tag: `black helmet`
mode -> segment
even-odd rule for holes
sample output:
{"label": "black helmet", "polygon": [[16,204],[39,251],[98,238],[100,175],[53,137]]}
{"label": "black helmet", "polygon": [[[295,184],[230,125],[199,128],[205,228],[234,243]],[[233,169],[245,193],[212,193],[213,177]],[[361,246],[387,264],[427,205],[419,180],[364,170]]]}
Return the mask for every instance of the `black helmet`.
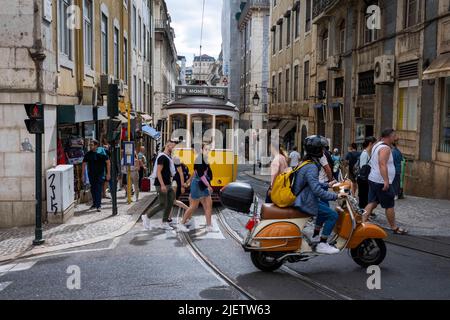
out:
{"label": "black helmet", "polygon": [[306,138],[304,142],[304,148],[306,152],[306,154],[316,158],[321,158],[323,155],[323,148],[324,148],[322,139],[323,137],[317,135],[313,135]]}
{"label": "black helmet", "polygon": [[322,142],[322,146],[325,148],[329,148],[329,144],[328,139],[322,136],[320,136]]}

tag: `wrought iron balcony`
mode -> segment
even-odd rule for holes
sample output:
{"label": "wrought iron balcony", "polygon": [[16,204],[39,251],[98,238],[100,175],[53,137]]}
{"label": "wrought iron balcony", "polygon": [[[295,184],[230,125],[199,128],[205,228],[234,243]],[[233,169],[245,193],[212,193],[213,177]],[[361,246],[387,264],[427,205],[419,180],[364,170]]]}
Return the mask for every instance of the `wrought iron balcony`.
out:
{"label": "wrought iron balcony", "polygon": [[326,12],[326,10],[338,2],[340,0],[313,0],[313,19],[317,18],[320,15],[325,12]]}

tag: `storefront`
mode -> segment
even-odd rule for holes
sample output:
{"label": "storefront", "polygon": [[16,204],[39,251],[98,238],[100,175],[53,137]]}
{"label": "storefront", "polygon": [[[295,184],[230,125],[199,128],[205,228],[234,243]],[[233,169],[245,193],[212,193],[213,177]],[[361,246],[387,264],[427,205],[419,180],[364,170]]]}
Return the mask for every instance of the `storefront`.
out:
{"label": "storefront", "polygon": [[86,193],[83,187],[82,178],[82,162],[88,147],[90,140],[95,139],[101,141],[102,137],[106,137],[107,127],[107,114],[106,107],[93,108],[93,106],[73,105],[67,106],[59,106],[57,110],[57,119],[58,125],[57,130],[58,134],[57,141],[57,149],[58,165],[63,164],[70,164],[74,166],[74,182],[75,200],[83,202],[87,200],[85,196]]}

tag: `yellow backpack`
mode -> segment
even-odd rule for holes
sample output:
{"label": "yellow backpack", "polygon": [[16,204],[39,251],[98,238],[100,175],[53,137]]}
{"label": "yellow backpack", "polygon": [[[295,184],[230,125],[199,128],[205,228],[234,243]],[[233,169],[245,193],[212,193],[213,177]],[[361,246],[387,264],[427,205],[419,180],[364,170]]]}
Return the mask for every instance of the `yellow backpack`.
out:
{"label": "yellow backpack", "polygon": [[277,206],[281,208],[285,208],[293,205],[297,196],[292,192],[292,188],[294,179],[293,175],[303,167],[314,162],[310,161],[305,161],[298,166],[294,169],[280,174],[276,178],[273,184],[270,196],[273,203]]}

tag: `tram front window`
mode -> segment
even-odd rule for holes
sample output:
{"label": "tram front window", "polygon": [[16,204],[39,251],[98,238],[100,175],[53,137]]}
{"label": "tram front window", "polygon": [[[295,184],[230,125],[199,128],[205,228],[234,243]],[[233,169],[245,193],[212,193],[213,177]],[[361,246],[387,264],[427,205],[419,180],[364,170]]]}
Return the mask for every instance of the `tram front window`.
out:
{"label": "tram front window", "polygon": [[203,115],[193,115],[191,118],[192,125],[191,126],[191,135],[193,144],[201,144],[204,142],[213,140],[212,139],[213,118],[211,115],[207,115],[201,114]]}
{"label": "tram front window", "polygon": [[172,139],[180,139],[181,136],[182,138],[182,142],[176,147],[181,148],[185,148],[186,146],[186,141],[187,119],[187,115],[180,114],[176,114],[171,116],[171,123],[170,134]]}
{"label": "tram front window", "polygon": [[227,116],[217,116],[216,119],[216,130],[215,145],[215,149],[225,149],[229,150],[232,149],[232,144],[233,134],[231,128],[232,130],[232,118]]}

